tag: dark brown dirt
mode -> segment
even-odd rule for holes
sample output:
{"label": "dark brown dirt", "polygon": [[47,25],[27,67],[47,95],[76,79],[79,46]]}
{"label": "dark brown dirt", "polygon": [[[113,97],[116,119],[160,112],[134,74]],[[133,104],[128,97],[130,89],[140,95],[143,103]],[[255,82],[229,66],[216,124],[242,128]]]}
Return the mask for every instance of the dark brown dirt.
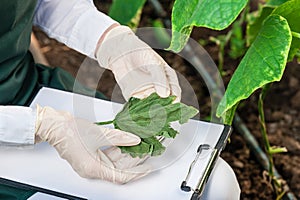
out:
{"label": "dark brown dirt", "polygon": [[[300,89],[300,68],[297,62],[288,63],[283,79],[279,82],[273,84],[265,100],[265,110],[267,126],[271,145],[286,147],[289,152],[275,155],[275,165],[277,169],[287,183],[294,194],[300,199],[300,170],[299,166],[300,162]],[[242,192],[241,199],[257,199],[264,200],[275,199],[273,191],[264,175],[266,173],[259,164],[239,133],[233,131],[230,145],[229,143],[221,156],[231,165],[237,176]],[[49,38],[37,29],[33,29],[40,43],[42,51],[52,67],[61,67],[65,69],[75,76],[78,69],[85,57],[84,56]],[[198,98],[202,120],[210,115],[210,98],[202,79],[191,66],[176,55],[164,52],[159,52],[168,63],[171,66],[186,78],[192,86]],[[258,118],[257,103],[258,91],[247,100],[242,103],[238,111],[249,129],[254,135],[260,143],[262,142]],[[84,71],[91,77],[82,81],[90,87],[95,87],[109,97],[111,97],[115,82],[113,75],[106,70],[99,83],[95,83],[93,79],[93,75],[95,71],[99,72],[100,68],[91,68]],[[225,53],[225,58],[224,69],[227,75],[223,77],[226,84],[229,78],[238,64],[239,60],[233,60]],[[195,28],[193,32],[193,38],[198,39],[203,39],[208,41],[208,37],[212,35],[217,36],[220,32],[203,29]],[[150,5],[146,4],[144,13],[141,20],[141,26],[149,26],[150,18],[153,18],[153,10]],[[217,54],[218,48],[212,43],[208,43],[205,48],[215,61],[218,64]],[[107,11],[108,5],[104,3],[101,10]],[[170,11],[170,5],[166,6]]]}

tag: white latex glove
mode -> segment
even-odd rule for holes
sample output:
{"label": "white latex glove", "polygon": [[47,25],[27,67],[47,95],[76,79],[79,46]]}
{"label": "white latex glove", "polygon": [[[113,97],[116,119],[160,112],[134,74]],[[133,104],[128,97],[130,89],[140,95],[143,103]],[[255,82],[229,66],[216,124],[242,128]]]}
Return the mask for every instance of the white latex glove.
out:
{"label": "white latex glove", "polygon": [[143,98],[148,96],[155,91],[159,96],[164,97],[171,95],[177,96],[177,101],[180,101],[181,95],[181,90],[176,73],[154,50],[136,36],[129,27],[123,26],[116,26],[107,31],[103,38],[100,39],[96,53],[96,57],[100,65],[101,66],[112,71],[116,80],[119,85],[126,100],[133,96],[139,98]]}
{"label": "white latex glove", "polygon": [[140,142],[140,138],[132,134],[115,129],[110,129],[99,126],[82,119],[74,118],[70,113],[57,111],[49,107],[45,107],[43,108],[38,106],[37,111],[36,138],[36,142],[42,141],[46,141],[55,148],[61,157],[66,160],[79,175],[86,178],[90,178],[101,179],[116,183],[122,184],[139,178],[145,176],[150,170],[150,166],[138,164],[142,161],[139,159],[133,158],[120,152],[119,148],[115,147],[111,147],[102,152],[101,147],[118,146],[129,146],[138,144]]}

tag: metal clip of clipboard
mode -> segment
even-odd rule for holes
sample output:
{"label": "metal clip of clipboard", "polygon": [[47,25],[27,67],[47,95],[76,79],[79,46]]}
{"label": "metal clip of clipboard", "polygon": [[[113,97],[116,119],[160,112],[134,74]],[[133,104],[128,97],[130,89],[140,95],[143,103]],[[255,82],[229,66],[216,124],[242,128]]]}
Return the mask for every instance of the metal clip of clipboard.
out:
{"label": "metal clip of clipboard", "polygon": [[[187,175],[184,181],[182,182],[181,186],[181,190],[188,192],[193,191],[193,196],[192,194],[191,200],[199,200],[201,197],[204,190],[205,186],[214,167],[218,157],[220,156],[221,152],[225,147],[230,135],[232,131],[232,130],[231,126],[224,125],[224,128],[219,139],[214,148],[213,148],[208,144],[203,144],[199,145],[195,159],[194,159],[190,165]],[[191,177],[191,172],[194,170],[195,164],[198,160],[202,152],[211,149],[212,149],[209,160],[202,175],[201,176],[197,184],[194,188],[188,185],[188,182]]]}

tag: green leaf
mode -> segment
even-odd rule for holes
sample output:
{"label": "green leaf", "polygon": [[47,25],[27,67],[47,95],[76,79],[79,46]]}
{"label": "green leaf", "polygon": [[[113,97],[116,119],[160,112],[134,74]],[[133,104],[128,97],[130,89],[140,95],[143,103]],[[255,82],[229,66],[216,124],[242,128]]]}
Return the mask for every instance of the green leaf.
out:
{"label": "green leaf", "polygon": [[221,116],[223,120],[223,123],[229,125],[231,125],[233,121],[235,114],[235,112],[238,106],[238,103],[237,103],[230,108],[231,109],[226,110],[226,112]]}
{"label": "green leaf", "polygon": [[293,38],[289,54],[288,59],[288,61],[292,61],[294,57],[298,58],[298,53],[300,49],[300,39],[295,37],[293,37]]}
{"label": "green leaf", "polygon": [[126,25],[132,28],[136,28],[138,26],[142,9],[144,4],[147,0],[113,0],[113,2],[110,8],[109,12],[109,16],[123,25]]}
{"label": "green leaf", "polygon": [[161,46],[165,48],[169,46],[171,40],[171,36],[168,33],[164,27],[164,26],[161,20],[159,19],[152,21],[152,25],[155,27],[154,31],[154,35],[156,39],[159,43],[160,45],[161,43]]}
{"label": "green leaf", "polygon": [[121,149],[122,153],[127,153],[131,155],[133,157],[143,157],[147,155],[156,156],[160,155],[165,151],[165,147],[154,137],[150,137],[148,138],[144,138],[139,145],[131,146],[120,146],[119,148]]}
{"label": "green leaf", "polygon": [[[154,93],[144,99],[130,98],[123,108],[115,117],[113,121],[115,128],[135,134],[141,138],[141,142],[139,145],[128,147],[120,147],[123,153],[130,153],[130,155],[134,157],[138,156],[141,157],[147,154],[154,156],[159,155],[164,151],[165,147],[157,140],[156,136],[162,136],[168,138],[174,138],[179,133],[171,127],[170,123],[177,121],[182,124],[187,122],[191,118],[195,116],[199,111],[193,107],[180,103],[174,103],[176,96],[171,96],[163,98]],[[102,122],[96,124],[102,124]]]}
{"label": "green leaf", "polygon": [[278,6],[288,1],[289,0],[269,0],[266,4],[266,5],[271,6]]}
{"label": "green leaf", "polygon": [[176,0],[173,7],[172,14],[172,37],[171,44],[168,50],[172,50],[178,52],[183,48],[187,41],[189,37],[194,26],[201,27],[205,27],[216,30],[220,30],[224,29],[230,25],[237,17],[242,10],[247,4],[247,0],[234,0],[230,1],[226,0],[188,0],[190,1],[182,0]]}
{"label": "green leaf", "polygon": [[182,103],[173,103],[176,97],[174,96],[170,96],[166,98],[160,98],[155,92],[148,97],[144,99],[132,98],[126,103],[122,111],[117,114],[114,121],[114,125],[122,130],[130,132],[135,134],[141,137],[141,138],[145,138],[158,135],[161,131],[165,130],[169,123],[175,121],[179,121],[180,123],[184,123],[188,121],[188,119],[196,115],[198,111],[194,108],[186,105]]}
{"label": "green leaf", "polygon": [[257,89],[268,83],[281,80],[286,64],[289,50],[292,38],[288,23],[284,18],[278,15],[270,15],[265,21],[259,33],[242,60],[232,77],[229,83],[225,93],[217,109],[217,116],[222,117],[227,124],[231,124],[232,121],[224,119],[227,112],[231,112],[240,101],[247,98]]}
{"label": "green leaf", "polygon": [[[253,41],[258,33],[264,20],[271,14],[275,14],[280,15],[285,18],[287,20],[291,30],[292,31],[296,33],[300,33],[300,23],[298,23],[298,21],[300,17],[300,0],[292,0],[288,1],[280,0],[276,0],[278,1],[273,1],[269,2],[264,6],[259,9],[259,11],[255,12],[250,15],[250,19],[256,19],[252,21],[250,21],[247,25],[247,45],[250,45]],[[288,58],[288,61],[291,61],[295,56],[297,52],[300,48],[300,38],[296,37],[293,37],[293,38]]]}
{"label": "green leaf", "polygon": [[275,7],[273,6],[260,6],[258,10],[248,15],[248,21],[246,31],[246,38],[247,46],[250,46],[252,42],[253,42],[260,30],[262,26],[264,20],[271,14]]}
{"label": "green leaf", "polygon": [[232,34],[230,40],[230,47],[229,54],[231,58],[235,59],[240,57],[244,55],[246,50],[245,45],[245,41],[244,39],[242,27],[239,25],[241,24],[237,22],[239,21],[235,21],[232,25],[232,30],[231,28]]}
{"label": "green leaf", "polygon": [[272,154],[284,153],[288,151],[286,147],[270,147],[269,152],[272,156]]}
{"label": "green leaf", "polygon": [[[272,13],[273,14],[281,15],[283,17],[287,20],[290,28],[292,32],[299,33],[300,33],[300,25],[299,21],[300,17],[300,0],[291,0],[277,7]],[[300,39],[296,37],[293,37],[293,38],[289,54],[288,59],[290,61],[293,59],[297,52],[300,48]]]}

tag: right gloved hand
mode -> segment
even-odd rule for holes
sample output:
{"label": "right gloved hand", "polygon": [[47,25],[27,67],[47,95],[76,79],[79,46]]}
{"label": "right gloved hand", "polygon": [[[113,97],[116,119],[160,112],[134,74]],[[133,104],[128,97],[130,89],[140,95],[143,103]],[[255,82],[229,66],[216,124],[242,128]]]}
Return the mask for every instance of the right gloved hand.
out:
{"label": "right gloved hand", "polygon": [[81,177],[90,178],[101,179],[116,183],[122,184],[142,177],[149,173],[151,169],[150,166],[139,163],[143,160],[137,158],[133,158],[126,154],[122,154],[118,147],[111,147],[105,150],[101,150],[100,147],[117,146],[130,146],[138,144],[140,142],[140,138],[130,133],[129,133],[115,129],[110,129],[96,125],[88,121],[73,117],[70,113],[57,111],[49,107],[41,107],[37,106],[37,113],[36,132],[35,134],[36,142],[46,141],[55,148],[61,157],[66,160]]}
{"label": "right gloved hand", "polygon": [[105,33],[100,40],[96,52],[96,57],[100,66],[101,66],[112,71],[117,82],[121,89],[122,93],[127,101],[130,97],[144,98],[155,92],[162,97],[166,97],[170,95],[175,95],[178,102],[181,100],[181,90],[175,70],[170,67],[153,49],[144,42],[138,38],[130,28],[126,26],[122,26],[114,26]]}

